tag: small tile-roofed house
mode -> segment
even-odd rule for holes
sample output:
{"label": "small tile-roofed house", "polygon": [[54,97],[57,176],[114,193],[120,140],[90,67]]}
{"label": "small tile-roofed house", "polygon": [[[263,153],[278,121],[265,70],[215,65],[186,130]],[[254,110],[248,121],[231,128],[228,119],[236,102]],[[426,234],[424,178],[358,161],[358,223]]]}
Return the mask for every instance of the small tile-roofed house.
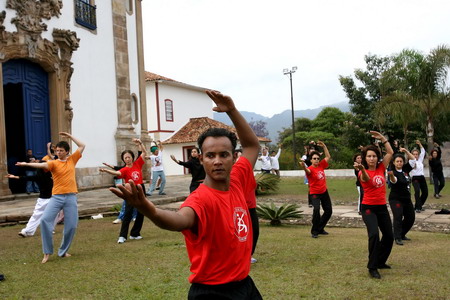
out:
{"label": "small tile-roofed house", "polygon": [[213,117],[213,102],[205,93],[206,88],[190,85],[150,72],[145,72],[146,90],[147,101],[148,129],[151,137],[155,140],[165,140],[190,120],[188,118],[199,117]]}
{"label": "small tile-roofed house", "polygon": [[[176,175],[189,174],[188,170],[177,164],[170,159],[170,155],[174,155],[178,160],[187,161],[190,157],[190,153],[193,148],[197,146],[197,139],[206,130],[213,127],[224,128],[236,133],[235,128],[218,121],[212,119],[208,117],[200,117],[196,118],[190,118],[188,122],[181,128],[177,131],[169,138],[161,142],[164,144],[164,163],[166,175]],[[258,136],[261,146],[266,146],[272,140]],[[237,148],[240,148],[239,139]]]}

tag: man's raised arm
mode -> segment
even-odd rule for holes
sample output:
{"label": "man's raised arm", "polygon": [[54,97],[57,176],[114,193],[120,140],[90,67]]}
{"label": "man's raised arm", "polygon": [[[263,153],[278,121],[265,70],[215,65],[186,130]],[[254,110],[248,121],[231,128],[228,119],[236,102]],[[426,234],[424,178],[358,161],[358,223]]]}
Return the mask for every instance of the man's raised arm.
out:
{"label": "man's raised arm", "polygon": [[259,142],[257,137],[247,122],[238,110],[237,110],[231,97],[224,95],[217,91],[213,91],[207,90],[206,92],[210,98],[214,101],[217,106],[213,108],[214,111],[219,112],[225,112],[229,116],[235,127],[238,135],[239,141],[242,147],[242,155],[246,157],[250,162],[253,167],[257,159],[260,147]]}

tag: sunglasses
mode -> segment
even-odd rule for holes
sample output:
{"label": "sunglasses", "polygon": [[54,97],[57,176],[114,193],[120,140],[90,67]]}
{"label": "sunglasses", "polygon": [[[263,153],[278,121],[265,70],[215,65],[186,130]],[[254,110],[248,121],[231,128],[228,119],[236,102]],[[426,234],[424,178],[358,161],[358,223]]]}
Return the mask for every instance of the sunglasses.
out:
{"label": "sunglasses", "polygon": [[319,158],[313,158],[310,160],[319,160]]}

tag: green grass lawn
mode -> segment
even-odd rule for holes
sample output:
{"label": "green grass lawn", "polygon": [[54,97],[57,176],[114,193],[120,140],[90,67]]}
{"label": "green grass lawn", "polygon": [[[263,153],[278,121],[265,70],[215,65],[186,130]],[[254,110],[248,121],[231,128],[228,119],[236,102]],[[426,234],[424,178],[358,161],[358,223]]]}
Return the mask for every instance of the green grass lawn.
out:
{"label": "green grass lawn", "polygon": [[[46,264],[41,264],[42,255],[39,229],[36,236],[23,239],[16,235],[23,226],[0,227],[0,273],[5,274],[6,280],[0,283],[0,299],[186,299],[188,288],[189,264],[182,234],[161,230],[146,219],[142,233],[145,239],[138,241],[128,241],[122,245],[116,244],[119,227],[111,223],[113,217],[97,220],[81,220],[75,240],[70,252],[73,256],[69,258],[58,258],[54,254]],[[310,238],[310,227],[289,225],[274,228],[261,223],[261,234],[255,256],[259,261],[252,266],[251,275],[265,299],[450,299],[449,271],[450,267],[450,234],[411,232],[408,236],[413,240],[402,246],[394,246],[389,262],[393,270],[381,270],[382,280],[370,279],[366,268],[367,258],[367,237],[365,228],[329,228],[330,235],[314,239]],[[62,227],[58,225],[54,239],[56,247],[60,244]]]}
{"label": "green grass lawn", "polygon": [[[274,193],[258,196],[258,200],[263,201],[268,201],[276,197],[294,203],[307,203],[308,186],[303,183],[303,178],[297,177],[281,177],[278,191]],[[327,178],[327,186],[333,205],[357,205],[358,193],[356,187],[354,178]],[[430,206],[433,208],[450,208],[450,189],[447,184],[441,193],[444,196],[438,200],[433,197],[433,186],[428,184],[429,194],[425,207]],[[411,186],[413,204],[414,202],[414,190]],[[390,190],[387,187],[387,197]]]}

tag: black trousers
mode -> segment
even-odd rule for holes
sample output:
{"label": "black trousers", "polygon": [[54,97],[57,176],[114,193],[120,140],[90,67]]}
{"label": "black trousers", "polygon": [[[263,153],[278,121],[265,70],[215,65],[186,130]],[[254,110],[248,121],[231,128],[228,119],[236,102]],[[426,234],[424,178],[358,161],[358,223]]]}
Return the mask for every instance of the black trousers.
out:
{"label": "black trousers", "polygon": [[[130,223],[132,219],[133,211],[134,207],[127,202],[126,204],[124,216],[121,226],[119,237],[124,237],[126,240],[128,237],[128,232]],[[129,235],[135,237],[139,236],[143,225],[144,217],[138,210],[137,213],[136,219]],[[145,195],[145,188],[144,184],[141,184],[142,187]]]}
{"label": "black trousers", "polygon": [[249,209],[250,216],[252,225],[252,230],[253,234],[252,239],[253,237],[252,246],[252,256],[255,251],[257,243],[259,236],[259,222],[256,210],[256,208],[251,208],[253,209]]}
{"label": "black trousers", "polygon": [[404,237],[409,231],[412,227],[414,223],[415,219],[415,214],[413,205],[411,200],[405,201],[406,200],[401,201],[397,199],[390,199],[389,202],[393,216],[393,230],[395,239],[400,239]]}
{"label": "black trousers", "polygon": [[[310,196],[313,207],[312,224],[311,234],[319,234],[324,231],[324,229],[332,214],[332,207],[331,200],[329,196],[328,191],[324,191],[326,192],[322,194],[311,194]],[[322,217],[320,214],[320,205],[322,205],[323,212]]]}
{"label": "black trousers", "polygon": [[415,202],[415,209],[417,210],[421,210],[428,197],[428,189],[425,177],[423,176],[413,176],[412,179],[412,184],[414,188],[415,194],[414,192]]}
{"label": "black trousers", "polygon": [[[368,205],[362,204],[362,218],[366,226],[368,234],[368,240],[369,260],[367,266],[370,269],[377,269],[381,265],[385,264],[392,250],[394,240],[391,220],[386,205]],[[382,234],[382,238],[380,240],[380,230]]]}
{"label": "black trousers", "polygon": [[188,295],[188,300],[258,300],[263,299],[257,288],[249,275],[246,278],[240,281],[227,283],[228,284],[214,285],[208,285],[196,283],[193,283],[190,288]]}
{"label": "black trousers", "polygon": [[434,195],[435,194],[440,194],[440,191],[444,188],[445,184],[445,180],[443,172],[438,172],[440,173],[433,173]]}

